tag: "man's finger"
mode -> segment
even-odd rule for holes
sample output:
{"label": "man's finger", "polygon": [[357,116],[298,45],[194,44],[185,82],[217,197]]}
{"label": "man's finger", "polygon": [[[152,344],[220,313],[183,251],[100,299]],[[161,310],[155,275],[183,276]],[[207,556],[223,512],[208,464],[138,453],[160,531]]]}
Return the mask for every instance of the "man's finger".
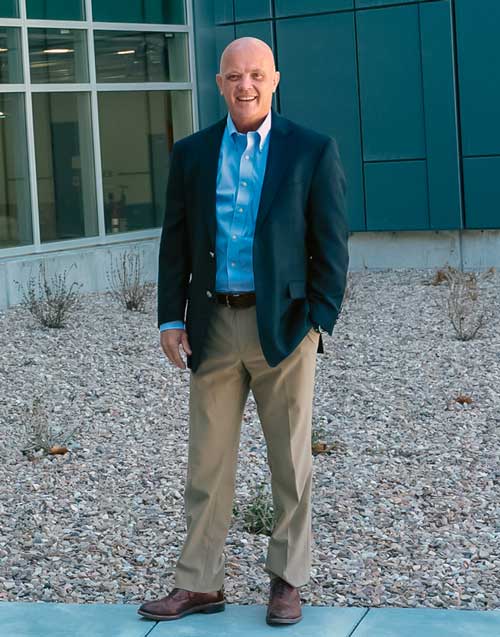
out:
{"label": "man's finger", "polygon": [[184,332],[181,337],[181,342],[183,349],[186,354],[191,355],[192,353],[189,342],[186,331]]}

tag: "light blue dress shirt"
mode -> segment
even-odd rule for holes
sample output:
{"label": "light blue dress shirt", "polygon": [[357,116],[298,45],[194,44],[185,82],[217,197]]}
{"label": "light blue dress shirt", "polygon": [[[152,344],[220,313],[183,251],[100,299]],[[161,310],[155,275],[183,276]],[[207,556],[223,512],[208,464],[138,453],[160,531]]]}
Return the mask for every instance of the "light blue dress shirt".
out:
{"label": "light blue dress shirt", "polygon": [[[254,291],[254,281],[252,252],[257,213],[259,206],[267,159],[271,124],[271,110],[257,130],[246,133],[238,132],[229,114],[223,136],[219,155],[216,191],[216,292],[235,292]],[[160,325],[160,331],[173,328],[185,329],[184,321],[169,321]]]}

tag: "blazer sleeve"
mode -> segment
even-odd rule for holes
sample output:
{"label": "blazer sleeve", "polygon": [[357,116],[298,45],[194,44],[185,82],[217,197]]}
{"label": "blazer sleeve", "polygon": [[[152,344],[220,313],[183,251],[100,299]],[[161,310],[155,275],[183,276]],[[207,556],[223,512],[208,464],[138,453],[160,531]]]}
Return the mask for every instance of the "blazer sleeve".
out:
{"label": "blazer sleeve", "polygon": [[171,157],[166,196],[166,206],[161,235],[158,262],[158,286],[157,290],[158,326],[171,321],[183,321],[184,318],[190,272],[189,244],[183,181],[182,159],[178,144],[174,144]]}
{"label": "blazer sleeve", "polygon": [[308,298],[310,305],[310,318],[314,324],[318,324],[331,335],[339,314],[345,290],[349,260],[348,247],[348,237],[349,233],[345,207],[346,183],[344,171],[341,162],[336,141],[330,137],[324,146],[316,166],[312,180],[308,204],[308,219],[307,242],[310,256],[308,274]]}

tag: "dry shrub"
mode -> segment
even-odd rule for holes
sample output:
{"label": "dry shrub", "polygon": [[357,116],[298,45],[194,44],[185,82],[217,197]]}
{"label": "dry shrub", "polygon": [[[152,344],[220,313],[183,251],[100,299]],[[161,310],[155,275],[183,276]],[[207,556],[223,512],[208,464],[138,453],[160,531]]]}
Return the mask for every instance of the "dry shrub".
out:
{"label": "dry shrub", "polygon": [[51,328],[63,328],[71,311],[78,308],[80,304],[80,299],[78,291],[83,285],[74,281],[68,288],[67,275],[75,263],[61,273],[55,274],[48,280],[45,262],[39,264],[38,285],[31,273],[25,286],[18,281],[14,281],[22,295],[22,305],[36,318],[41,325]]}
{"label": "dry shrub", "polygon": [[143,278],[143,268],[142,255],[138,252],[134,250],[132,251],[125,251],[115,261],[112,256],[110,268],[106,273],[109,285],[109,290],[112,297],[128,310],[144,312],[146,308],[146,304],[148,300],[152,295],[154,287],[151,283],[146,283]]}

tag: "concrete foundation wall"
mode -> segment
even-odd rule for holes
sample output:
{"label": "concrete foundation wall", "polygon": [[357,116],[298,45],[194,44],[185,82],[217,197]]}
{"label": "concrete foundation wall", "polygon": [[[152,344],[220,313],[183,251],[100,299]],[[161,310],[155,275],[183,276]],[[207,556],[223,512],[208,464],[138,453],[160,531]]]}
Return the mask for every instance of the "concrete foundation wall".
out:
{"label": "concrete foundation wall", "polygon": [[[466,230],[462,231],[391,232],[352,233],[349,241],[350,271],[397,269],[434,269],[448,265],[459,269],[481,271],[493,266],[500,269],[500,230]],[[38,277],[39,262],[45,261],[49,277],[56,272],[62,272],[74,263],[76,267],[69,271],[67,281],[83,283],[82,292],[101,291],[108,289],[106,272],[110,270],[112,258],[116,266],[117,260],[124,251],[137,250],[143,254],[143,272],[145,281],[156,282],[159,239],[150,239],[105,246],[97,246],[85,249],[65,250],[44,255],[23,256],[0,259],[0,310],[19,303],[22,297],[14,281],[25,284],[30,276]]]}

